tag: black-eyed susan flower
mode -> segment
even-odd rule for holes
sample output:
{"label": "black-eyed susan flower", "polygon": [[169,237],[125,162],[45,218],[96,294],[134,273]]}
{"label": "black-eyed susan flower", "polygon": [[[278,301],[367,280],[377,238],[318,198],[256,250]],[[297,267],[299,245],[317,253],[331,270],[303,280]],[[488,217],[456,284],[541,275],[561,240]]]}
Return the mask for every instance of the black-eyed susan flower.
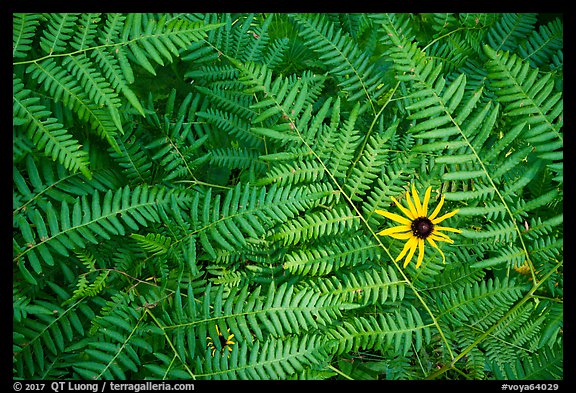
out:
{"label": "black-eyed susan flower", "polygon": [[[226,329],[228,334],[227,338],[221,333],[217,324],[216,329],[222,350],[223,354],[226,349],[230,352],[232,351],[231,345],[233,345],[236,343],[232,339],[234,338],[234,334],[230,334],[230,329]],[[216,346],[213,339],[209,336],[207,336],[208,344],[207,342],[207,347],[212,349],[211,353],[213,357],[217,350]]]}
{"label": "black-eyed susan flower", "polygon": [[376,213],[397,222],[402,225],[392,227],[379,232],[378,235],[383,236],[388,236],[402,240],[407,240],[402,250],[396,259],[397,262],[405,256],[404,267],[408,265],[418,247],[419,251],[416,268],[420,266],[424,257],[425,239],[432,246],[438,250],[442,256],[443,262],[445,262],[445,256],[436,243],[436,241],[454,243],[443,231],[462,233],[457,229],[437,225],[446,219],[456,214],[460,210],[455,210],[439,217],[438,216],[444,202],[444,196],[442,196],[440,202],[432,213],[428,215],[428,204],[432,187],[428,187],[425,193],[422,203],[414,186],[412,186],[412,198],[408,190],[406,194],[406,200],[408,208],[404,207],[393,197],[390,198],[406,217],[402,216],[382,210],[375,210]]}

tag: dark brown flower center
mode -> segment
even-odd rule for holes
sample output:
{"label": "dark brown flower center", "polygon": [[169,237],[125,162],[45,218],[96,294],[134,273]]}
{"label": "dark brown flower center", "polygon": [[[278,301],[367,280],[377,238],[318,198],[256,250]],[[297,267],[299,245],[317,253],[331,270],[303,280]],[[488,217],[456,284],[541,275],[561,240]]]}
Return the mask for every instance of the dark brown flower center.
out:
{"label": "dark brown flower center", "polygon": [[411,225],[411,229],[413,233],[413,235],[421,239],[425,239],[433,232],[434,226],[432,222],[426,217],[418,217],[412,221]]}

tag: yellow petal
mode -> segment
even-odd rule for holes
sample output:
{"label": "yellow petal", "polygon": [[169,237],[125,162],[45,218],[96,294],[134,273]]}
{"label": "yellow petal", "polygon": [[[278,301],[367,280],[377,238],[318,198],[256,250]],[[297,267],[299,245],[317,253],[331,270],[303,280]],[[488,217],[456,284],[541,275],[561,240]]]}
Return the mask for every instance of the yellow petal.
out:
{"label": "yellow petal", "polygon": [[442,257],[443,261],[444,264],[445,262],[445,257],[442,251],[441,250],[431,237],[428,237],[427,239],[430,244],[439,251]]}
{"label": "yellow petal", "polygon": [[408,265],[412,258],[418,246],[418,243],[420,240],[416,238],[413,239],[417,239],[416,240],[410,250],[403,265],[404,268]]}
{"label": "yellow petal", "polygon": [[419,197],[418,193],[416,190],[414,185],[412,185],[412,194],[414,201],[414,205],[419,217],[420,217],[424,216],[422,212],[422,206]]}
{"label": "yellow petal", "polygon": [[398,261],[402,259],[402,258],[406,253],[409,249],[416,246],[417,238],[415,237],[411,237],[406,243],[403,249],[399,255],[397,257],[395,261]]}
{"label": "yellow petal", "polygon": [[413,220],[418,217],[416,216],[414,216],[411,211],[410,211],[403,206],[393,197],[391,197],[392,200],[396,205],[403,213],[404,215],[412,220]]}
{"label": "yellow petal", "polygon": [[419,211],[417,210],[412,202],[410,195],[410,192],[406,192],[406,197],[408,206],[414,218],[418,218],[419,216]]}
{"label": "yellow petal", "polygon": [[442,207],[444,202],[444,195],[442,195],[439,203],[431,215],[427,217],[433,222],[434,222],[433,220],[437,215]]}
{"label": "yellow petal", "polygon": [[411,221],[408,219],[393,213],[387,212],[383,210],[378,210],[378,209],[374,211],[376,213],[390,219],[405,225],[410,225]]}
{"label": "yellow petal", "polygon": [[452,232],[461,233],[461,230],[449,227],[437,226],[435,226],[434,229],[436,231],[448,231]]}
{"label": "yellow petal", "polygon": [[402,232],[410,231],[411,229],[410,227],[406,225],[402,225],[402,226],[391,227],[377,233],[377,235],[384,236],[386,236],[397,233]]}
{"label": "yellow petal", "polygon": [[422,206],[422,216],[427,216],[428,206],[429,201],[432,187],[430,185],[426,190]]}
{"label": "yellow petal", "polygon": [[419,239],[418,241],[419,253],[416,266],[415,265],[416,269],[418,269],[422,262],[424,255],[424,241],[423,239]]}
{"label": "yellow petal", "polygon": [[446,235],[439,232],[435,232],[428,237],[433,239],[433,240],[451,243],[452,244],[455,242]]}
{"label": "yellow petal", "polygon": [[458,213],[459,209],[457,209],[440,217],[435,219],[431,219],[431,220],[433,224],[437,224],[448,218],[452,217],[453,216],[457,213]]}
{"label": "yellow petal", "polygon": [[413,237],[413,233],[410,231],[411,232],[393,234],[387,235],[389,236],[396,239],[405,240],[410,238]]}

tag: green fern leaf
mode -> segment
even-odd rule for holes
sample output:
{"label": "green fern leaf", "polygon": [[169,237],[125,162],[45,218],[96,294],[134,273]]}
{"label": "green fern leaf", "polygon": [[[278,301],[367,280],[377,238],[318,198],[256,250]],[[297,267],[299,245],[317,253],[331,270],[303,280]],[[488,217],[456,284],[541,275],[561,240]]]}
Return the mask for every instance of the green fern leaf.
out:
{"label": "green fern leaf", "polygon": [[49,117],[52,113],[39,103],[40,98],[31,96],[31,91],[24,88],[23,84],[18,78],[14,77],[13,87],[14,91],[13,102],[14,106],[13,108],[14,124],[24,126],[28,136],[35,145],[37,149],[42,151],[54,161],[58,160],[63,166],[73,172],[80,171],[89,179],[92,178],[88,166],[89,163],[87,153],[79,148],[81,147],[54,117]]}
{"label": "green fern leaf", "polygon": [[13,15],[13,58],[25,58],[28,52],[31,48],[30,44],[33,42],[32,37],[34,37],[36,30],[39,24],[40,14],[30,14],[18,13]]}

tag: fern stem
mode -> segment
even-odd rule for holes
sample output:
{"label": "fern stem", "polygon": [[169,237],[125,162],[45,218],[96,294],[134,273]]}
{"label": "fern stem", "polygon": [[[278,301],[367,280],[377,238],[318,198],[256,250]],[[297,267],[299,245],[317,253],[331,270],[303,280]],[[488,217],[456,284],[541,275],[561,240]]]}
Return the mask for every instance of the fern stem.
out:
{"label": "fern stem", "polygon": [[161,329],[166,340],[170,346],[175,356],[179,359],[186,370],[195,381],[196,378],[195,374],[191,371],[187,364],[181,359],[178,353],[178,352],[170,339],[167,335],[165,331],[165,327],[162,325],[148,308],[145,308],[145,313],[149,315],[153,320],[157,326]]}
{"label": "fern stem", "polygon": [[86,275],[95,272],[102,271],[113,272],[121,274],[130,279],[138,282],[139,283],[157,287],[159,285],[150,282],[139,279],[130,275],[123,271],[112,268],[99,268],[89,272],[83,273],[83,275]]}
{"label": "fern stem", "polygon": [[353,378],[341,371],[330,364],[326,367],[340,375],[346,379],[350,380],[354,380]]}
{"label": "fern stem", "polygon": [[422,51],[425,52],[428,47],[429,47],[438,41],[455,33],[462,30],[470,30],[468,31],[475,30],[481,30],[484,28],[482,27],[460,27],[456,29],[451,31],[441,36],[440,36],[433,40],[424,47],[423,46]]}
{"label": "fern stem", "polygon": [[557,265],[546,274],[540,282],[533,281],[533,286],[523,298],[511,308],[495,323],[459,354],[448,364],[443,366],[442,368],[427,376],[426,379],[434,379],[451,369],[456,369],[455,364],[469,353],[472,349],[478,345],[485,339],[502,323],[507,320],[508,317],[512,315],[525,303],[529,300],[534,298],[534,294],[539,288],[563,263],[561,260]]}
{"label": "fern stem", "polygon": [[208,183],[194,179],[195,180],[177,180],[173,182],[176,183],[190,183],[193,185],[191,186],[197,185],[206,186],[210,187],[223,189],[228,190],[232,189],[232,187],[219,185],[210,183]]}
{"label": "fern stem", "polygon": [[[152,33],[145,35],[143,34],[135,38],[125,41],[113,43],[109,43],[86,48],[67,53],[55,54],[51,53],[40,58],[30,60],[26,60],[17,62],[13,62],[13,66],[30,64],[37,63],[49,58],[64,57],[70,57],[82,54],[91,51],[103,48],[111,48],[125,46],[141,41],[152,39],[159,39],[170,35],[174,35],[181,34],[187,30],[182,31],[171,31],[166,33],[152,34]],[[214,27],[220,27],[215,25]]]}
{"label": "fern stem", "polygon": [[131,338],[137,330],[144,316],[144,314],[142,314],[142,315],[128,336],[116,353],[110,360],[106,366],[100,373],[96,378],[96,379],[100,379],[105,372],[107,371],[110,366],[110,365],[114,364],[116,359],[125,348],[127,344],[130,340]]}
{"label": "fern stem", "polygon": [[[63,312],[58,314],[58,317],[46,325],[43,329],[39,331],[37,335],[27,342],[31,348],[33,343],[42,337],[46,331],[49,331],[52,327],[54,325],[61,319],[69,312],[73,309],[85,299],[85,297],[82,297],[69,307]],[[14,358],[15,358],[24,352],[18,351],[13,354]]]}
{"label": "fern stem", "polygon": [[378,119],[384,110],[392,100],[392,96],[393,97],[401,82],[402,81],[398,81],[392,90],[386,102],[382,106],[378,113],[375,115],[373,120],[366,134],[357,154],[356,159],[352,163],[350,167],[350,173],[352,173],[353,169],[357,163],[361,158],[364,150],[368,142],[370,136]]}
{"label": "fern stem", "polygon": [[[444,107],[444,102],[441,101],[445,113],[450,117],[450,121],[457,127],[458,131],[478,161],[490,184],[498,196],[505,208],[512,221],[514,228],[518,235],[520,241],[527,261],[530,267],[531,275],[535,283],[537,279],[534,266],[530,258],[529,252],[523,239],[522,232],[517,224],[517,222],[508,204],[493,180],[480,156],[468,139],[460,126],[453,117],[448,108]],[[438,99],[440,99],[435,92]]]}

